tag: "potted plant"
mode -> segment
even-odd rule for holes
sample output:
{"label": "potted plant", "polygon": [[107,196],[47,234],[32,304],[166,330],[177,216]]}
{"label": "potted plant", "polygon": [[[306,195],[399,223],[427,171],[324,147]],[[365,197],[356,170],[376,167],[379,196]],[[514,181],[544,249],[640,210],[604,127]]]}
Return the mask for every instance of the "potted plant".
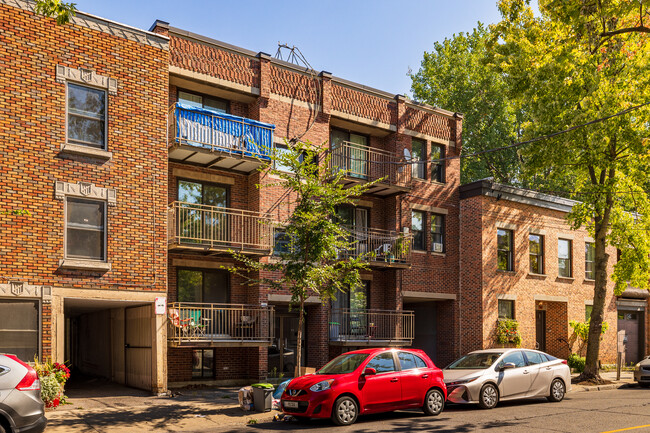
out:
{"label": "potted plant", "polygon": [[496,336],[496,341],[504,347],[520,347],[521,343],[521,338],[520,334],[518,330],[518,322],[513,319],[500,319],[497,321]]}
{"label": "potted plant", "polygon": [[47,408],[55,408],[60,404],[64,403],[66,398],[64,392],[65,384],[70,376],[70,371],[66,365],[51,361],[39,362],[38,358],[34,359],[34,367],[41,383],[41,397]]}

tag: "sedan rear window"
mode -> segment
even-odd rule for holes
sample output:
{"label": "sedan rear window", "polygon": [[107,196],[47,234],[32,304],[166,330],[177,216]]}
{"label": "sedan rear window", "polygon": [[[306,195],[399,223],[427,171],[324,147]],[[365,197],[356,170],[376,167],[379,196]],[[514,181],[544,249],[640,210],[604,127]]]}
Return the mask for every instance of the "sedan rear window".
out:
{"label": "sedan rear window", "polygon": [[449,365],[446,369],[485,369],[493,365],[496,361],[502,354],[498,352],[491,353],[490,351],[486,353],[473,353],[466,355]]}
{"label": "sedan rear window", "polygon": [[537,352],[529,351],[524,351],[525,354],[528,362],[528,365],[532,365],[539,364],[545,362],[547,362],[545,358],[543,355]]}
{"label": "sedan rear window", "polygon": [[406,370],[420,368],[426,368],[426,363],[418,356],[408,352],[399,352],[398,355],[401,367],[401,370]]}
{"label": "sedan rear window", "polygon": [[337,357],[331,361],[318,371],[317,374],[344,374],[351,373],[357,369],[368,356],[368,354],[344,354]]}

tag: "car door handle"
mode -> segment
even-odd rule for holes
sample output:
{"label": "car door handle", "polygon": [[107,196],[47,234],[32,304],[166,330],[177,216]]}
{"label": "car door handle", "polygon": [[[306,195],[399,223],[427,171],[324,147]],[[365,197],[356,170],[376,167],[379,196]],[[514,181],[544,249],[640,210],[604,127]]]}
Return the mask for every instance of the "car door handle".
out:
{"label": "car door handle", "polygon": [[523,374],[529,374],[529,371],[525,370],[524,369]]}
{"label": "car door handle", "polygon": [[393,378],[392,377],[391,382],[398,382],[398,378]]}
{"label": "car door handle", "polygon": [[423,374],[421,377],[426,379],[427,378],[430,376],[427,374]]}

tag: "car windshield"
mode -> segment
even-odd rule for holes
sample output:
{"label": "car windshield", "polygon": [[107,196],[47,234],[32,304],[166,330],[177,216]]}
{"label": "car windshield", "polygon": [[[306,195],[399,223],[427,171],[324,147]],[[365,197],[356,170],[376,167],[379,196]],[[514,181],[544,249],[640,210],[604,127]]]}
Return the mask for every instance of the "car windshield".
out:
{"label": "car windshield", "polygon": [[355,371],[368,356],[368,354],[356,353],[358,354],[344,354],[337,357],[331,361],[318,371],[317,374],[346,374]]}
{"label": "car windshield", "polygon": [[446,369],[485,369],[493,365],[496,360],[503,354],[496,352],[493,353],[489,352],[487,353],[473,353],[466,355],[454,362],[449,365]]}

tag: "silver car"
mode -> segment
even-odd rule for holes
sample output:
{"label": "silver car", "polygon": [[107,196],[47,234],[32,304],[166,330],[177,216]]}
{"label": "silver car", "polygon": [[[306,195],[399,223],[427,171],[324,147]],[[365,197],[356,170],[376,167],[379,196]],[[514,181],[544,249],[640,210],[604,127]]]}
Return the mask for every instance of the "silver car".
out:
{"label": "silver car", "polygon": [[487,409],[494,408],[498,402],[523,398],[546,397],[549,401],[560,402],[571,388],[570,369],[565,361],[539,351],[524,349],[491,349],[471,352],[443,369],[444,379],[447,386],[448,401],[455,403],[478,403],[480,407]]}
{"label": "silver car", "polygon": [[635,365],[634,370],[634,379],[640,386],[645,387],[650,387],[650,356],[645,357],[645,358]]}
{"label": "silver car", "polygon": [[47,421],[44,415],[44,406],[40,394],[40,383],[36,371],[30,366],[13,355],[0,354],[0,433],[39,433],[44,431]]}

